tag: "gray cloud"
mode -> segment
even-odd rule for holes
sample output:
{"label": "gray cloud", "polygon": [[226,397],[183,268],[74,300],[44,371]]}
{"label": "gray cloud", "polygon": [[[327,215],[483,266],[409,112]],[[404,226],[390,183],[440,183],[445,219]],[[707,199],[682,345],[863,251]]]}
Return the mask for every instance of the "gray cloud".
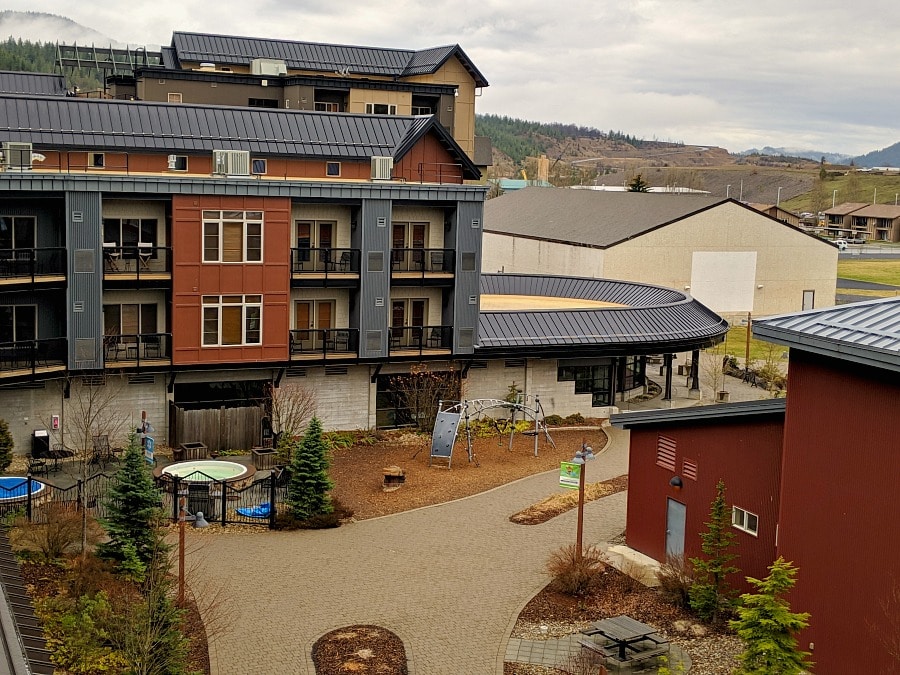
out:
{"label": "gray cloud", "polygon": [[722,145],[733,151],[769,144],[858,154],[900,141],[900,128],[896,121],[900,90],[890,82],[900,51],[893,29],[900,18],[900,4],[893,0],[868,0],[864,4],[833,0],[634,0],[626,3],[603,0],[570,0],[565,2],[489,0],[436,3],[423,0],[397,0],[389,5],[331,0],[263,0],[250,4],[221,0],[212,8],[208,2],[166,0],[127,8],[42,0],[10,2],[8,9],[58,13],[123,42],[134,44],[168,44],[173,29],[413,49],[459,42],[491,83],[479,101],[479,111],[537,120],[567,122],[692,143]]}

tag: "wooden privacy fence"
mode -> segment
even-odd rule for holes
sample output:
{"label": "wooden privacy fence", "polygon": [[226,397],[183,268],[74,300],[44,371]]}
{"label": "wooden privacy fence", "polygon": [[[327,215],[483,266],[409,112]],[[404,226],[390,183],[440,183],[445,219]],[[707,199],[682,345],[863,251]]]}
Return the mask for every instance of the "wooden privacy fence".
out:
{"label": "wooden privacy fence", "polygon": [[210,452],[219,452],[234,449],[249,449],[260,444],[261,421],[264,414],[262,406],[226,407],[203,409],[185,409],[176,405],[174,409],[175,425],[175,437],[169,441],[174,448],[180,443],[203,442]]}

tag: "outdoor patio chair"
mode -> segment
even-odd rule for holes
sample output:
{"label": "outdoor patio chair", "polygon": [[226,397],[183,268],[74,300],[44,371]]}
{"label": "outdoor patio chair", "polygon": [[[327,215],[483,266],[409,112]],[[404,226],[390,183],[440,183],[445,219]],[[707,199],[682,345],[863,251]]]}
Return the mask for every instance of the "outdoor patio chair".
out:
{"label": "outdoor patio chair", "polygon": [[341,255],[338,264],[340,270],[345,271],[349,270],[351,263],[351,252],[347,251],[341,252]]}
{"label": "outdoor patio chair", "polygon": [[49,467],[46,459],[35,457],[30,453],[27,458],[28,460],[28,473],[32,475],[38,475],[42,474],[48,477],[49,473]]}

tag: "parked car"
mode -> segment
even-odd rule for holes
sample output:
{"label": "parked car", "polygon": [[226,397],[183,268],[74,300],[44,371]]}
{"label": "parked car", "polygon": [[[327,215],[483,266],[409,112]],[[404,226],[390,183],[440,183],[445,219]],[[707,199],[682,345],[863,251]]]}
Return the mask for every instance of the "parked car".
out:
{"label": "parked car", "polygon": [[839,251],[845,251],[848,246],[848,242],[844,239],[837,239],[832,242],[838,247]]}
{"label": "parked car", "polygon": [[865,244],[867,240],[863,237],[856,236],[858,237],[850,237],[846,238],[847,244]]}

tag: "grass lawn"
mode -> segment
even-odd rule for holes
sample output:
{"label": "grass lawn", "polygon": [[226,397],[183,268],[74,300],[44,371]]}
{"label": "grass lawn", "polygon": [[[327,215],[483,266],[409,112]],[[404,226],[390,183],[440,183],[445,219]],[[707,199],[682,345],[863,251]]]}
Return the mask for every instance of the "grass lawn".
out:
{"label": "grass lawn", "polygon": [[[770,358],[776,362],[788,361],[782,358],[782,354],[787,351],[787,347],[756,339],[751,336],[750,345],[750,361],[764,361]],[[720,345],[718,349],[723,353],[732,354],[742,361],[746,354],[746,348],[747,326],[733,325],[727,334],[724,346]]]}
{"label": "grass lawn", "polygon": [[838,260],[838,277],[843,278],[900,286],[900,260],[874,260]]}

